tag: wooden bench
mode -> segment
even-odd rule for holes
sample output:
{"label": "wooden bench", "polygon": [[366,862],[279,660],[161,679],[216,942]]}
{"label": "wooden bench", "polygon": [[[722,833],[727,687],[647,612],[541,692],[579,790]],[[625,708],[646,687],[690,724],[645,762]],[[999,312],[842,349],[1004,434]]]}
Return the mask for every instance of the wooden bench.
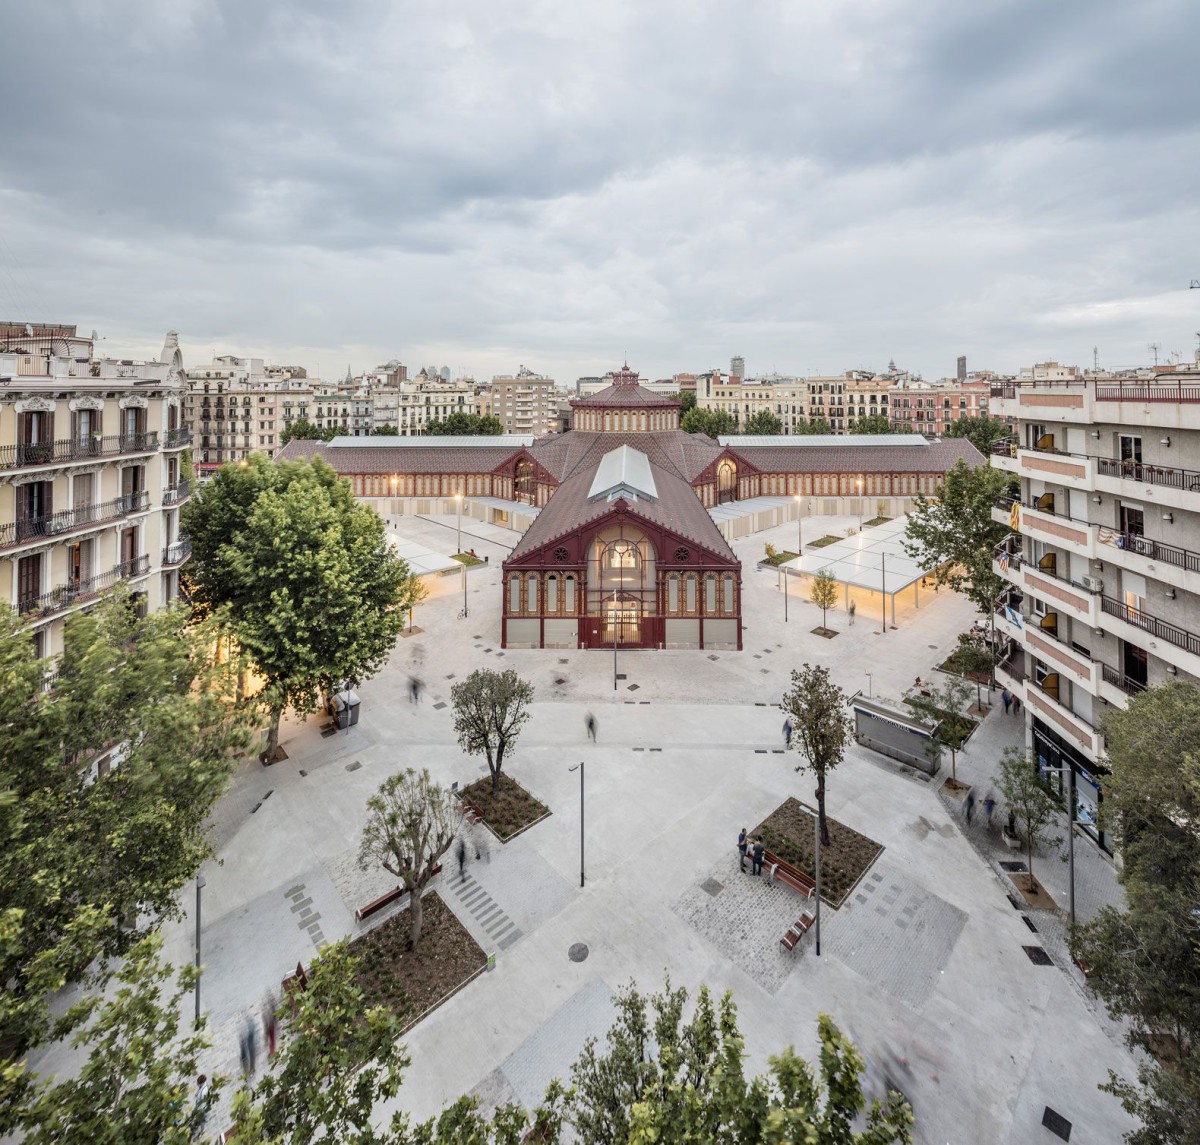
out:
{"label": "wooden bench", "polygon": [[1092,975],[1092,969],[1088,963],[1084,960],[1072,955],[1072,962],[1080,969],[1086,981]]}
{"label": "wooden bench", "polygon": [[483,822],[483,817],[480,811],[472,805],[464,801],[460,805],[459,812],[467,821],[471,825],[475,825]]}
{"label": "wooden bench", "polygon": [[355,911],[356,919],[359,923],[398,900],[406,891],[398,885],[376,899]]}
{"label": "wooden bench", "polygon": [[780,940],[780,944],[787,950],[791,951],[812,926],[815,920],[815,915],[805,911],[797,920]]}
{"label": "wooden bench", "polygon": [[764,851],[763,860],[763,866],[769,868],[769,876],[773,881],[777,880],[786,884],[796,890],[807,898],[812,898],[815,892],[815,882],[807,874],[768,851]]}

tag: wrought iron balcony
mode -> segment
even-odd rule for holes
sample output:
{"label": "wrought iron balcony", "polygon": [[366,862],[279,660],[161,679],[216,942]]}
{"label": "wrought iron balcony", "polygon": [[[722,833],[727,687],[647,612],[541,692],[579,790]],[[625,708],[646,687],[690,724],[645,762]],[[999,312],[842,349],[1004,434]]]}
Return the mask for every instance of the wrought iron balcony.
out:
{"label": "wrought iron balcony", "polygon": [[192,435],[190,427],[177,427],[166,432],[163,449],[176,449],[190,445],[192,441]]}
{"label": "wrought iron balcony", "polygon": [[66,609],[76,604],[96,598],[122,581],[137,576],[143,575],[149,571],[149,555],[143,555],[119,564],[106,572],[87,578],[70,581],[38,596],[18,599],[17,611],[20,616],[46,616]]}
{"label": "wrought iron balcony", "polygon": [[100,436],[35,443],[22,443],[0,447],[0,469],[23,468],[139,452],[155,451],[158,447],[158,432]]}
{"label": "wrought iron balcony", "polygon": [[162,501],[163,506],[170,506],[178,504],[187,499],[191,494],[190,481],[182,479],[174,485],[169,487],[164,491]]}
{"label": "wrought iron balcony", "polygon": [[180,564],[190,557],[192,550],[192,546],[189,538],[183,537],[164,548],[162,563],[164,567]]}
{"label": "wrought iron balcony", "polygon": [[1185,649],[1195,655],[1200,655],[1200,636],[1142,611],[1123,602],[1103,595],[1101,600],[1103,611],[1176,646]]}
{"label": "wrought iron balcony", "polygon": [[123,517],[129,514],[148,508],[148,492],[130,493],[99,504],[78,507],[51,514],[22,519],[0,526],[0,549],[6,548],[42,538],[58,537]]}

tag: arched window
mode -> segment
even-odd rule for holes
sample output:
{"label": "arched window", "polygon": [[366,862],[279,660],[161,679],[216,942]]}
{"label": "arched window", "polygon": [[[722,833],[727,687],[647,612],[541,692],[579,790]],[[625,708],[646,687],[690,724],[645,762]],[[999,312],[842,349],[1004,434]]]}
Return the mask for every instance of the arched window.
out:
{"label": "arched window", "polygon": [[668,580],[668,611],[676,614],[679,610],[679,577],[673,574]]}
{"label": "arched window", "polygon": [[694,575],[689,575],[686,579],[685,601],[687,613],[695,613],[697,609],[697,577]]}
{"label": "arched window", "polygon": [[638,566],[638,550],[636,545],[629,541],[619,540],[608,546],[608,564],[610,568],[625,568],[632,569]]}
{"label": "arched window", "polygon": [[509,614],[519,614],[521,610],[520,602],[521,592],[520,578],[515,575],[510,577],[509,582]]}
{"label": "arched window", "polygon": [[552,574],[548,576],[546,584],[546,613],[553,613],[558,611],[558,579],[556,575]]}
{"label": "arched window", "polygon": [[710,575],[706,577],[705,588],[705,611],[709,614],[715,614],[717,611],[717,577]]}
{"label": "arched window", "polygon": [[538,612],[538,578],[536,574],[530,574],[527,579],[527,592],[526,611],[530,613],[534,613]]}
{"label": "arched window", "polygon": [[531,504],[534,504],[535,488],[535,476],[533,462],[526,457],[517,462],[515,469],[514,492],[516,500]]}
{"label": "arched window", "polygon": [[732,461],[727,458],[718,463],[717,471],[718,503],[724,503],[735,500],[737,496],[737,474],[736,467]]}
{"label": "arched window", "polygon": [[731,575],[726,575],[723,580],[723,612],[732,614],[735,610],[735,578]]}
{"label": "arched window", "polygon": [[576,578],[569,574],[565,579],[564,593],[565,599],[564,604],[566,613],[574,613],[576,608],[576,601],[575,597],[576,589]]}

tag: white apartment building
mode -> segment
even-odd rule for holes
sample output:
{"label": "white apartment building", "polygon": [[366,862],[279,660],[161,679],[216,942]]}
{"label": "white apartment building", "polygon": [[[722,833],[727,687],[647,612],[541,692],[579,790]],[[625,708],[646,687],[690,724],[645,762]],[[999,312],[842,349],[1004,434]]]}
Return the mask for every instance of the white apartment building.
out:
{"label": "white apartment building", "polygon": [[423,370],[411,379],[394,374],[396,380],[372,387],[373,423],[377,430],[386,425],[396,426],[400,436],[418,436],[430,422],[444,420],[455,412],[476,413],[475,382],[470,378],[443,380],[437,372],[431,375]]}
{"label": "white apartment building", "polygon": [[516,375],[496,375],[477,398],[478,412],[485,416],[495,416],[501,423],[504,434],[539,435],[557,430],[559,396],[554,379],[534,372],[522,365]]}
{"label": "white apartment building", "polygon": [[700,375],[696,381],[697,408],[725,411],[732,416],[739,430],[748,418],[765,409],[780,419],[784,435],[794,432],[797,424],[805,420],[808,400],[808,385],[804,380],[782,375],[774,374],[755,379],[743,379],[731,374],[723,378],[718,371]]}
{"label": "white apartment building", "polygon": [[[1179,677],[1200,682],[1200,392],[1200,365],[1120,375],[1086,372],[1049,362],[991,386],[989,412],[1016,419],[1016,444],[998,444],[992,463],[1020,479],[1020,497],[998,501],[992,516],[1013,530],[996,551],[994,568],[1010,585],[996,607],[995,624],[1007,643],[997,678],[1023,700],[1029,743],[1041,768],[1074,770],[1081,816],[1093,818],[1102,796],[1105,747],[1099,725],[1107,708],[1123,706],[1142,689]],[[1088,829],[1101,845],[1108,843],[1097,826]]]}
{"label": "white apartment building", "polygon": [[142,609],[153,610],[177,598],[179,570],[190,554],[190,544],[179,533],[179,508],[191,495],[185,460],[191,437],[182,417],[186,382],[176,333],[168,333],[159,359],[143,362],[94,357],[95,335],[83,339],[71,325],[0,323],[0,589],[33,637],[39,658],[61,654],[65,619],[120,583],[129,585]]}
{"label": "white apartment building", "polygon": [[310,417],[313,385],[301,368],[267,366],[262,359],[225,355],[215,357],[211,363],[187,371],[188,386],[184,409],[184,421],[193,434],[196,476],[204,481],[227,462],[241,460],[258,451],[273,457],[280,447],[283,430],[294,421]]}

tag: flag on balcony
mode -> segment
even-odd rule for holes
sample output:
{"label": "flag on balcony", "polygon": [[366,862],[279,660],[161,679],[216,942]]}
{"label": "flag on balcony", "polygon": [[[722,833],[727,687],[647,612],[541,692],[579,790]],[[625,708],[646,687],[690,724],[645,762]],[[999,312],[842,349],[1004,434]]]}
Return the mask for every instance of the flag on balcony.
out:
{"label": "flag on balcony", "polygon": [[1007,604],[1005,607],[1005,616],[1012,624],[1019,628],[1023,627],[1020,613]]}
{"label": "flag on balcony", "polygon": [[1008,572],[1010,563],[1010,554],[1006,551],[1002,551],[998,557],[997,562],[1001,572],[1006,573]]}
{"label": "flag on balcony", "polygon": [[1014,532],[1019,532],[1020,522],[1020,507],[1019,502],[1014,501],[1010,509],[1010,529]]}

